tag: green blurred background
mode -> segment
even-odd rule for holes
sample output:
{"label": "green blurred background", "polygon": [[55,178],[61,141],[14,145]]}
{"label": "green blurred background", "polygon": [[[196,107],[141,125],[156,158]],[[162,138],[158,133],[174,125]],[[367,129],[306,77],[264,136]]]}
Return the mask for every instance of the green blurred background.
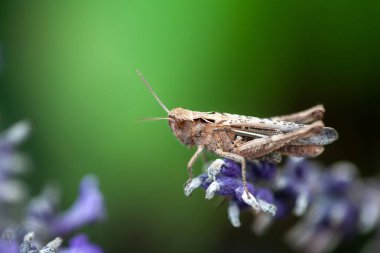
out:
{"label": "green blurred background", "polygon": [[[217,209],[218,201],[205,201],[201,191],[196,192],[190,199],[184,197],[182,187],[187,178],[186,165],[194,151],[184,147],[173,137],[165,121],[142,123],[138,121],[149,116],[166,116],[136,75],[135,69],[140,69],[169,109],[179,106],[195,110],[230,112],[264,117],[298,111],[322,102],[327,109],[325,123],[339,130],[340,140],[327,148],[320,160],[328,164],[336,160],[349,159],[359,165],[362,175],[368,176],[377,174],[380,163],[379,129],[380,103],[380,1],[227,1],[41,1],[3,0],[0,4],[0,45],[4,58],[0,66],[0,105],[1,129],[20,119],[31,119],[34,125],[33,134],[24,149],[32,155],[35,170],[28,177],[36,194],[47,179],[54,179],[63,186],[65,207],[72,202],[77,192],[77,186],[82,176],[90,172],[98,175],[107,201],[108,219],[104,224],[87,229],[92,239],[109,252],[272,252],[283,251],[282,235],[288,221],[276,225],[268,234],[259,239],[250,232],[250,215],[243,215],[243,228],[235,229],[227,221],[225,205]],[[194,171],[200,172],[200,161]]]}

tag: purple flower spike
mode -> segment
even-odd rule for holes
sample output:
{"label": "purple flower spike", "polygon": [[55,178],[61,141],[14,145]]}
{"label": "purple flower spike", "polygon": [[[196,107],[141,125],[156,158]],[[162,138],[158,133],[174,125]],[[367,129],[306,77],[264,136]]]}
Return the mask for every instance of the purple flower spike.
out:
{"label": "purple flower spike", "polygon": [[27,121],[21,121],[0,134],[0,253],[56,253],[60,252],[73,253],[102,253],[101,249],[95,245],[89,243],[85,237],[78,237],[70,243],[71,245],[63,251],[58,250],[63,241],[58,235],[63,235],[92,222],[104,217],[103,197],[98,188],[97,180],[93,177],[88,176],[83,179],[81,183],[79,197],[71,208],[63,213],[57,213],[57,209],[59,202],[59,191],[54,187],[46,187],[42,194],[32,199],[25,199],[28,197],[27,190],[24,185],[16,176],[26,171],[29,164],[29,160],[27,156],[17,150],[18,147],[30,133],[31,127]]}
{"label": "purple flower spike", "polygon": [[105,214],[104,204],[103,197],[101,193],[98,188],[98,183],[95,177],[91,176],[86,176],[82,181],[80,187],[80,193],[79,197],[71,208],[67,211],[57,218],[53,224],[53,232],[57,235],[63,235],[68,233],[83,226],[104,218]]}
{"label": "purple flower spike", "polygon": [[69,247],[60,251],[60,253],[103,253],[102,249],[96,245],[89,242],[87,236],[83,235],[79,235],[70,240],[69,245]]}

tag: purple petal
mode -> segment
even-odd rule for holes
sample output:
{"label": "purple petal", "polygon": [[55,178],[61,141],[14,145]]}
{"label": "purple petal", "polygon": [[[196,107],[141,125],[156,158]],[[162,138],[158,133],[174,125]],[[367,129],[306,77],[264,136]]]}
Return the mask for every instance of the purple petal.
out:
{"label": "purple petal", "polygon": [[333,163],[331,170],[325,175],[324,180],[324,184],[325,191],[329,194],[336,194],[340,195],[345,194],[352,188],[356,178],[357,170],[356,166],[351,163],[347,162],[339,162],[334,164]]}
{"label": "purple petal", "polygon": [[230,177],[239,178],[241,177],[241,165],[238,163],[234,161],[228,159],[224,159],[225,163],[221,171],[223,175]]}
{"label": "purple petal", "polygon": [[256,198],[261,199],[269,203],[273,203],[274,201],[273,192],[268,189],[264,188],[260,188],[258,189],[257,190],[255,196]]}
{"label": "purple petal", "polygon": [[288,159],[288,161],[286,165],[286,172],[287,176],[291,178],[296,181],[298,180],[303,181],[305,181],[307,177],[309,172],[310,172],[307,160],[306,160],[302,158],[290,158],[292,159]]}
{"label": "purple petal", "polygon": [[101,193],[98,188],[98,183],[95,177],[91,176],[86,176],[81,183],[80,189],[80,193],[79,197],[70,209],[57,218],[53,224],[53,232],[57,235],[63,235],[68,233],[83,226],[94,222],[104,218],[105,214],[104,204],[103,197]]}
{"label": "purple petal", "polygon": [[218,182],[220,186],[220,189],[218,193],[223,196],[234,196],[237,188],[242,186],[242,182],[241,180],[229,177],[221,177],[217,179],[216,182]]}
{"label": "purple petal", "polygon": [[276,174],[276,167],[273,163],[265,161],[260,161],[262,162],[254,163],[252,165],[252,170],[255,177],[261,179],[266,180],[270,180],[274,178]]}
{"label": "purple petal", "polygon": [[19,253],[19,247],[16,241],[14,240],[8,240],[0,239],[0,253]]}

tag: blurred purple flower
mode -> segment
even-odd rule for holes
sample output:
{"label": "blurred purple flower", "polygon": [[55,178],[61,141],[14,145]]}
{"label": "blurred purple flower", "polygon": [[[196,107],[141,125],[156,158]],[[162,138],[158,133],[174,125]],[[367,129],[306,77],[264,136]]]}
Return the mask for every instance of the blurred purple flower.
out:
{"label": "blurred purple flower", "polygon": [[105,217],[105,213],[103,197],[101,193],[98,188],[98,183],[96,178],[92,176],[86,176],[82,181],[80,187],[80,193],[78,198],[71,208],[61,215],[53,222],[52,226],[54,234],[60,235],[64,235],[72,231],[81,227],[95,222],[104,218]]}
{"label": "blurred purple flower", "polygon": [[[21,155],[17,150],[17,146],[27,137],[30,131],[30,124],[25,121],[16,124],[0,135],[0,253],[57,253],[62,241],[59,237],[52,239],[56,236],[63,236],[80,228],[104,218],[105,212],[103,197],[99,189],[96,177],[92,176],[87,176],[82,180],[78,199],[70,209],[63,213],[58,212],[59,193],[56,187],[50,186],[46,187],[40,195],[32,199],[25,205],[24,200],[26,196],[26,190],[22,183],[13,177],[24,171],[27,165],[25,156]],[[82,235],[74,238],[70,243],[69,247],[59,252],[82,253],[102,253],[101,249],[95,245],[88,242],[87,237]],[[27,207],[25,212],[21,209],[14,213],[16,207],[23,208]],[[25,214],[25,217],[20,224],[20,214]],[[7,209],[12,207],[12,211]]]}
{"label": "blurred purple flower", "polygon": [[[290,245],[299,252],[323,253],[331,251],[341,242],[362,233],[368,233],[378,226],[380,222],[380,183],[374,180],[369,184],[357,177],[357,169],[352,163],[344,162],[337,163],[327,169],[301,158],[289,158],[283,167],[281,168],[272,163],[264,161],[256,161],[247,164],[247,184],[249,197],[243,188],[240,164],[227,159],[218,159],[207,165],[204,172],[185,186],[185,195],[189,197],[196,188],[202,188],[206,190],[206,199],[212,199],[217,195],[229,199],[228,209],[228,217],[233,227],[239,227],[241,223],[239,218],[240,212],[249,209],[253,209],[255,218],[252,228],[256,234],[261,234],[267,230],[274,221],[288,216],[292,214],[302,219],[290,230],[286,237]],[[378,247],[375,240],[371,245],[371,249]]]}
{"label": "blurred purple flower", "polygon": [[253,179],[264,180],[272,180],[275,178],[277,170],[276,171],[276,166],[274,163],[266,161],[258,161],[255,163],[251,163],[249,164],[252,169],[253,175],[254,176]]}
{"label": "blurred purple flower", "polygon": [[11,239],[0,239],[0,253],[19,253],[19,244],[15,241],[17,240]]}
{"label": "blurred purple flower", "polygon": [[273,205],[274,201],[273,193],[268,189],[264,187],[256,187],[259,183],[271,181],[275,176],[275,167],[270,164],[263,162],[253,164],[249,164],[248,168],[252,169],[247,174],[247,178],[252,180],[247,183],[248,193],[244,191],[243,183],[241,177],[241,169],[239,164],[233,161],[226,159],[218,159],[214,161],[207,167],[206,172],[195,178],[191,182],[185,186],[185,195],[189,197],[194,189],[201,187],[206,190],[205,199],[212,199],[216,194],[230,199],[230,202],[228,210],[228,216],[233,226],[237,227],[240,226],[239,214],[241,210],[252,208],[257,212],[263,212],[274,216],[276,212],[276,207]]}
{"label": "blurred purple flower", "polygon": [[369,232],[379,225],[380,215],[380,199],[379,182],[369,184],[364,180],[356,177],[358,169],[352,163],[346,162],[340,162],[331,166],[330,170],[326,170],[322,173],[319,182],[319,186],[316,190],[314,201],[311,202],[309,210],[303,218],[291,229],[287,235],[287,239],[291,246],[296,249],[302,251],[316,253],[330,252],[341,242],[352,238],[357,235]]}

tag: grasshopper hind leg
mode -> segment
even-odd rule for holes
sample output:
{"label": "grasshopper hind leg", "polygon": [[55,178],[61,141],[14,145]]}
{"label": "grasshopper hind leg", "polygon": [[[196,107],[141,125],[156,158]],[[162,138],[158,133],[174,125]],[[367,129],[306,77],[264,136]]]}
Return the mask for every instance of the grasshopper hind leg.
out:
{"label": "grasshopper hind leg", "polygon": [[320,133],[322,130],[324,125],[320,120],[309,125],[305,125],[305,127],[290,132],[274,135],[264,138],[259,139],[255,139],[246,143],[242,145],[236,149],[236,153],[242,154],[250,159],[256,159],[263,156],[275,151],[279,151],[281,152],[280,148],[282,148],[287,145],[293,141],[303,138],[309,137],[316,134]]}
{"label": "grasshopper hind leg", "polygon": [[323,105],[317,105],[313,107],[303,111],[287,115],[280,116],[276,116],[271,118],[273,120],[277,120],[286,121],[303,124],[308,124],[314,122],[318,120],[322,120],[325,112]]}

